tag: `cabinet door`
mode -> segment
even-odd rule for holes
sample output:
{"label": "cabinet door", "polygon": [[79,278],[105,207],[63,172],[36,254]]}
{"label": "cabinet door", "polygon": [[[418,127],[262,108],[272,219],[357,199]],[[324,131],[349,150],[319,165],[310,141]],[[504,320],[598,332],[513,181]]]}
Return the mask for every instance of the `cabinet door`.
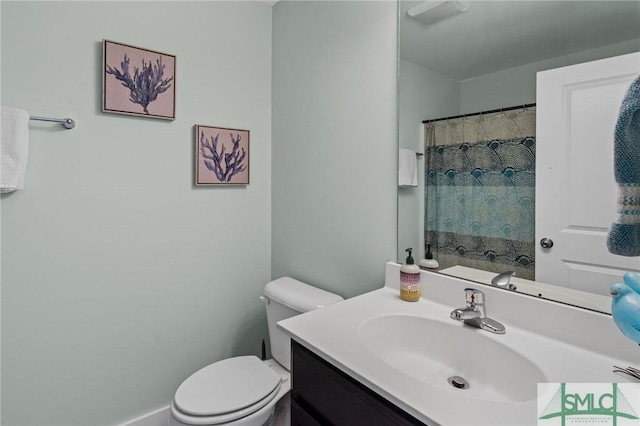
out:
{"label": "cabinet door", "polygon": [[322,426],[322,424],[317,421],[308,413],[303,409],[293,400],[291,402],[291,426]]}
{"label": "cabinet door", "polygon": [[[311,417],[319,424],[324,425],[350,426],[357,425],[377,426],[418,425],[424,424],[411,416],[373,391],[342,372],[297,343],[292,340],[292,401],[302,413]],[[315,424],[305,423],[301,419],[299,425]],[[292,410],[292,418],[299,415]]]}

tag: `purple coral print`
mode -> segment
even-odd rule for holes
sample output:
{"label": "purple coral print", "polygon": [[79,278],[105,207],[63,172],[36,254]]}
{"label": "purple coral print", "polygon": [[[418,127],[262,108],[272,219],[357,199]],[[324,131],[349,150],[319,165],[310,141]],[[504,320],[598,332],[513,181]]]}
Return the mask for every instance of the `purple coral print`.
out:
{"label": "purple coral print", "polygon": [[140,115],[157,118],[170,119],[175,119],[175,56],[165,54],[105,40],[103,44],[104,62],[103,87],[103,111],[116,113]]}
{"label": "purple coral print", "polygon": [[201,154],[204,158],[205,165],[209,170],[213,171],[220,182],[228,183],[234,175],[246,170],[246,165],[244,161],[246,154],[245,150],[239,148],[241,137],[238,133],[235,138],[232,132],[229,133],[233,147],[231,153],[225,153],[225,144],[221,143],[220,151],[218,154],[218,147],[219,133],[207,140],[202,130],[200,138],[200,148]]}
{"label": "purple coral print", "polygon": [[196,185],[245,185],[249,183],[249,131],[243,130],[203,126],[196,126]]}
{"label": "purple coral print", "polygon": [[142,60],[142,71],[135,67],[134,70],[134,76],[132,77],[129,70],[129,59],[125,53],[124,58],[121,64],[122,71],[107,65],[107,74],[113,74],[124,86],[130,90],[130,96],[129,100],[134,103],[141,105],[145,114],[149,114],[148,107],[149,103],[155,101],[158,95],[165,92],[171,85],[172,78],[162,80],[165,66],[160,55],[156,61],[156,66]]}

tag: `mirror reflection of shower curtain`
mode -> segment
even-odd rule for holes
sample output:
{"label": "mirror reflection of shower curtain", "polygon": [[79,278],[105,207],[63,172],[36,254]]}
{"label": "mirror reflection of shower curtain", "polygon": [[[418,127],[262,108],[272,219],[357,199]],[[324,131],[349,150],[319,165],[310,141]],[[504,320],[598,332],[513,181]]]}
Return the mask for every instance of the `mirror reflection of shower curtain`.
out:
{"label": "mirror reflection of shower curtain", "polygon": [[514,270],[518,278],[535,279],[535,110],[525,109],[500,113],[488,116],[484,115],[425,123],[425,242],[429,244],[442,269],[458,265],[499,273]]}

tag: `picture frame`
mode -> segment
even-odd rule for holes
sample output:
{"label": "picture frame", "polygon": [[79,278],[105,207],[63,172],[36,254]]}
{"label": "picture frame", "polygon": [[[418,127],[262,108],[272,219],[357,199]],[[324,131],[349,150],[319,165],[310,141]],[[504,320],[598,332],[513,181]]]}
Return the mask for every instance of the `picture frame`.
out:
{"label": "picture frame", "polygon": [[108,40],[103,40],[102,95],[102,111],[106,113],[122,114],[169,120],[175,120],[176,86],[176,56]]}
{"label": "picture frame", "polygon": [[233,186],[249,184],[249,153],[250,131],[238,129],[200,125],[195,125],[195,186]]}

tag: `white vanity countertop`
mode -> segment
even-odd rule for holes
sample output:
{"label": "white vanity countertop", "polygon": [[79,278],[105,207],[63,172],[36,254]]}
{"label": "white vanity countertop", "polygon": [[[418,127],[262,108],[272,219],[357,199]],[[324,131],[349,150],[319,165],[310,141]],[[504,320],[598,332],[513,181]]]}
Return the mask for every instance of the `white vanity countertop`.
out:
{"label": "white vanity countertop", "polygon": [[[612,365],[640,367],[638,346],[622,336],[608,316],[488,287],[480,286],[451,277],[427,272],[422,273],[423,298],[416,303],[404,302],[398,297],[397,280],[400,265],[388,263],[385,287],[381,289],[314,311],[279,322],[278,326],[295,340],[346,373],[420,420],[430,425],[535,425],[539,416],[537,398],[521,402],[489,401],[468,397],[471,393],[445,385],[435,385],[402,372],[377,357],[360,338],[359,328],[369,319],[386,315],[406,315],[426,318],[458,327],[463,327],[506,346],[535,363],[545,376],[548,383],[592,383],[628,382],[626,378],[612,372]],[[452,309],[465,306],[463,289],[467,286],[478,288],[486,294],[487,316],[504,323],[507,331],[503,336],[470,327],[448,318]],[[499,364],[505,360],[495,359],[495,363]],[[469,353],[473,353],[474,347],[468,347]]]}

